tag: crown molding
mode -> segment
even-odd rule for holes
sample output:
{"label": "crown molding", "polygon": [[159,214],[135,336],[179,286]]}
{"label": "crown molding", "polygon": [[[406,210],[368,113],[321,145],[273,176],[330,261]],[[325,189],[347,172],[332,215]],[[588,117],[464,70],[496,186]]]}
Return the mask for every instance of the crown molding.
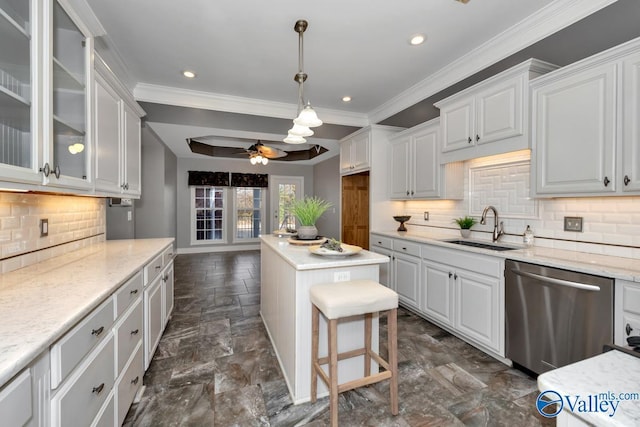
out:
{"label": "crown molding", "polygon": [[[134,89],[134,96],[137,101],[159,103],[184,107],[197,108],[236,113],[287,119],[293,119],[297,113],[297,104],[284,103],[206,92],[142,83],[138,83]],[[350,126],[365,126],[369,124],[368,118],[366,114],[313,107],[325,123],[329,123]]]}
{"label": "crown molding", "polygon": [[557,0],[496,36],[476,49],[459,58],[432,75],[392,98],[377,108],[368,113],[369,121],[373,123],[377,123],[468,77],[538,41],[613,3],[618,0]]}

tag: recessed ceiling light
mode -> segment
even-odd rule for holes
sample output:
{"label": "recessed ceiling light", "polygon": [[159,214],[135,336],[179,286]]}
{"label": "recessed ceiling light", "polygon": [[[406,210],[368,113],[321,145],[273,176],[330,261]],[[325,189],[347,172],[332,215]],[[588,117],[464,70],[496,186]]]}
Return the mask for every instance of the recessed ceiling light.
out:
{"label": "recessed ceiling light", "polygon": [[426,37],[424,35],[418,34],[416,35],[415,35],[411,38],[410,43],[412,45],[419,45],[421,44],[425,41]]}
{"label": "recessed ceiling light", "polygon": [[349,102],[353,99],[349,96],[344,96],[342,99],[343,102]]}
{"label": "recessed ceiling light", "polygon": [[183,75],[188,78],[193,78],[197,75],[192,71],[186,70],[184,72],[183,70]]}

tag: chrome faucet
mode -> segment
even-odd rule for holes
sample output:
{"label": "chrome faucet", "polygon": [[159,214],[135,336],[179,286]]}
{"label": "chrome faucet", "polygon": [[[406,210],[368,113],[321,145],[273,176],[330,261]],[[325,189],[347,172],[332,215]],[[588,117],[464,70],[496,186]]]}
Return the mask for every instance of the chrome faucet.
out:
{"label": "chrome faucet", "polygon": [[486,216],[489,210],[492,210],[494,215],[494,228],[492,238],[492,242],[497,242],[502,235],[504,234],[503,223],[502,221],[499,221],[498,213],[495,207],[490,205],[485,208],[482,214],[480,224],[485,225],[486,223]]}

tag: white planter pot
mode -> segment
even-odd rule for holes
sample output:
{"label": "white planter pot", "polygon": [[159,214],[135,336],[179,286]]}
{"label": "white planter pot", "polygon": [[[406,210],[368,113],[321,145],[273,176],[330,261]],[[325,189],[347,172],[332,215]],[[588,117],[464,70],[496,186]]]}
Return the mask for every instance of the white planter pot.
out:
{"label": "white planter pot", "polygon": [[471,230],[469,229],[460,229],[461,236],[464,238],[468,238],[470,236]]}
{"label": "white planter pot", "polygon": [[315,240],[318,235],[318,231],[316,227],[314,226],[299,226],[297,229],[297,233],[298,239],[303,240]]}

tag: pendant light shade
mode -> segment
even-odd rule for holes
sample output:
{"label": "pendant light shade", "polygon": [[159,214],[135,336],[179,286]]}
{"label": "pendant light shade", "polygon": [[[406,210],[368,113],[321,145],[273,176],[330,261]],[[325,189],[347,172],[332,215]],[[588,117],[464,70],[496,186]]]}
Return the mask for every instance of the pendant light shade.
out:
{"label": "pendant light shade", "polygon": [[318,117],[315,111],[311,106],[309,102],[300,113],[296,119],[294,119],[294,124],[302,126],[311,127],[317,127],[322,125],[323,123]]}
{"label": "pendant light shade", "polygon": [[290,135],[305,137],[311,136],[315,133],[307,126],[301,125],[294,122],[294,126],[288,131],[289,136]]}
{"label": "pendant light shade", "polygon": [[306,143],[306,139],[300,136],[294,135],[290,133],[289,133],[287,137],[282,140],[286,143],[293,144],[302,144]]}

